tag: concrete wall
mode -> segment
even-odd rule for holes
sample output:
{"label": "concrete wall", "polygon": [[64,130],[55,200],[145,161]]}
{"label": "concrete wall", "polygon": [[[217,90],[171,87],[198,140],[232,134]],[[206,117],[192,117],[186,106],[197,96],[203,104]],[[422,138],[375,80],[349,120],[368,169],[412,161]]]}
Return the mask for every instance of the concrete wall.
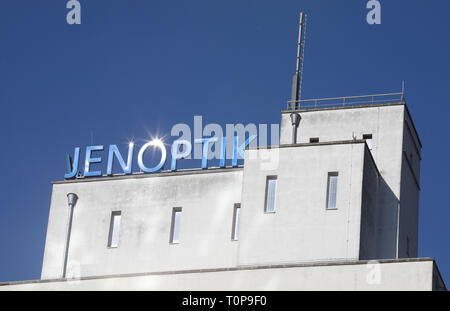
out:
{"label": "concrete wall", "polygon": [[[417,257],[418,215],[418,206],[420,171],[420,154],[421,144],[406,105],[401,103],[398,104],[377,105],[351,108],[339,108],[303,111],[297,111],[302,117],[297,133],[299,143],[308,142],[311,137],[318,137],[321,142],[342,140],[355,138],[360,140],[364,134],[373,134],[371,153],[381,175],[381,179],[378,186],[378,203],[379,215],[372,213],[372,217],[378,217],[377,222],[384,221],[384,225],[379,222],[377,231],[384,228],[380,234],[387,234],[390,238],[394,225],[398,233],[395,255],[392,251],[392,245],[376,252],[380,258],[411,257]],[[282,112],[280,144],[291,144],[292,134],[292,128],[290,118],[290,112]],[[386,242],[388,237],[383,238]]]}
{"label": "concrete wall", "polygon": [[[231,241],[231,232],[234,204],[241,201],[242,169],[232,169],[213,171],[199,171],[191,173],[175,173],[146,175],[141,178],[107,178],[54,184],[53,189],[41,279],[60,278],[63,274],[64,251],[69,214],[67,203],[67,193],[74,192],[80,197],[74,210],[72,231],[69,250],[67,275],[86,276],[141,272],[226,267],[236,267],[238,243]],[[122,211],[119,248],[107,248],[111,215],[112,211]],[[169,243],[172,211],[173,207],[182,207],[181,242],[175,245]]]}
{"label": "concrete wall", "polygon": [[405,109],[403,136],[402,161],[400,203],[400,212],[398,254],[399,258],[417,257],[418,251],[418,228],[419,208],[420,172],[421,150],[422,146],[415,130],[409,113]]}
{"label": "concrete wall", "polygon": [[376,166],[369,150],[366,145],[364,161],[363,186],[362,194],[361,219],[361,228],[360,259],[381,259],[396,258],[397,244],[397,232],[398,204],[395,196],[387,185]]}
{"label": "concrete wall", "polygon": [[[246,151],[243,181],[241,221],[241,236],[239,244],[238,265],[253,265],[304,261],[342,259],[359,259],[359,243],[364,151],[365,145],[364,141],[351,141],[344,143],[288,146],[272,149],[272,156],[278,160],[278,166],[267,167],[262,160],[265,149]],[[274,213],[265,213],[266,177],[277,175],[276,209]],[[338,172],[337,199],[337,210],[326,210],[328,172]]]}
{"label": "concrete wall", "polygon": [[[377,216],[379,192],[379,174],[375,164],[371,161],[371,157],[366,153],[364,158],[363,181],[362,195],[360,241],[360,250],[359,259],[365,260],[368,259],[376,259],[379,252],[378,247],[379,242],[378,229],[379,222]],[[396,241],[396,236],[394,236],[394,241]],[[395,255],[395,247],[394,249],[394,257]]]}
{"label": "concrete wall", "polygon": [[[360,251],[360,219],[365,145],[364,141],[348,141],[329,144],[310,144],[272,149],[271,158],[264,157],[267,150],[246,150],[245,169],[200,170],[189,172],[164,173],[160,174],[78,180],[54,184],[42,273],[41,279],[61,278],[63,273],[64,253],[70,209],[67,205],[67,193],[74,192],[79,198],[74,210],[68,255],[67,276],[97,276],[113,274],[219,268],[261,264],[349,259],[358,260]],[[270,214],[264,213],[265,189],[267,175],[278,175],[276,213]],[[337,210],[326,210],[327,181],[329,172],[338,172]],[[119,245],[116,249],[107,247],[112,211],[122,211]],[[169,243],[173,207],[182,207],[181,243],[174,245]],[[239,242],[231,240],[234,203],[241,203]]]}
{"label": "concrete wall", "polygon": [[[362,139],[363,134],[373,134],[373,147],[371,151],[378,168],[388,184],[396,196],[400,197],[400,184],[402,153],[404,114],[405,106],[402,104],[393,104],[391,105],[383,105],[374,107],[370,106],[347,109],[337,109],[309,111],[300,111],[301,119],[297,132],[297,143],[307,143],[311,137],[318,137],[321,142],[333,141],[350,140],[354,137],[357,139]],[[280,144],[290,144],[292,137],[292,128],[289,112],[284,112],[282,116],[280,130]]]}
{"label": "concrete wall", "polygon": [[431,259],[399,261],[383,261],[378,264],[374,262],[349,262],[263,267],[255,267],[198,271],[185,271],[177,273],[149,273],[137,275],[128,275],[68,280],[34,281],[0,284],[0,291],[19,290],[165,290],[202,291],[215,290],[221,291],[240,290],[265,291],[282,290],[405,290],[418,291],[445,290],[445,286],[436,267]]}

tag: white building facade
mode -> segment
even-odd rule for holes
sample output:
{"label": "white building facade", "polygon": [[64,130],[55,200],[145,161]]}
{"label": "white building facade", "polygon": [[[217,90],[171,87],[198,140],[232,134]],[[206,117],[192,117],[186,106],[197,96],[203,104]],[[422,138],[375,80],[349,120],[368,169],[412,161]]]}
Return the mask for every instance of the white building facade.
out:
{"label": "white building facade", "polygon": [[[0,290],[130,290],[446,290],[433,258],[418,259],[418,211],[421,150],[422,146],[405,102],[401,101],[381,104],[345,105],[326,108],[319,106],[286,110],[281,113],[280,146],[247,148],[243,167],[172,171],[156,173],[86,178],[54,182],[42,270],[41,280],[0,284]],[[68,207],[69,193],[77,194],[74,206]],[[292,114],[299,116],[298,126],[292,123]]]}

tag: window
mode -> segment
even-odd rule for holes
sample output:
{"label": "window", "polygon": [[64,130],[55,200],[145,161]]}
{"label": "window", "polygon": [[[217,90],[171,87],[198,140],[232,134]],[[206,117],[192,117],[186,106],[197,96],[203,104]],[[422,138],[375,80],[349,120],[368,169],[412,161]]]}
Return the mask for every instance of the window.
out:
{"label": "window", "polygon": [[240,215],[240,211],[241,207],[240,204],[235,204],[234,207],[233,221],[232,234],[232,239],[233,241],[237,241],[239,238],[239,227]]}
{"label": "window", "polygon": [[110,228],[108,244],[108,247],[114,248],[118,247],[119,242],[119,238],[121,219],[121,211],[113,211],[111,215]]}
{"label": "window", "polygon": [[332,172],[328,174],[327,197],[327,209],[337,209],[336,203],[337,193],[337,189],[338,173],[336,172]]}
{"label": "window", "polygon": [[310,143],[319,143],[319,138],[317,137],[313,138],[310,138]]}
{"label": "window", "polygon": [[265,208],[265,212],[268,213],[274,213],[275,211],[275,197],[276,193],[277,177],[275,176],[268,176],[266,182],[266,187]]}
{"label": "window", "polygon": [[364,141],[365,139],[368,146],[369,150],[372,150],[372,134],[364,134],[363,137]]}
{"label": "window", "polygon": [[174,244],[178,244],[180,241],[180,234],[181,216],[182,208],[180,207],[176,207],[178,208],[173,208],[172,214],[171,229],[170,239],[170,243]]}

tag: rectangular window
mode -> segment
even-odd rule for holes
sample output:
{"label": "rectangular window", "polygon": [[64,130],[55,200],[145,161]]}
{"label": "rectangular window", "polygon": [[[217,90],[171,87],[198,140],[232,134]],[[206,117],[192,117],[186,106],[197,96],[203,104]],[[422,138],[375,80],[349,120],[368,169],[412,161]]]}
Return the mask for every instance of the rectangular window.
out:
{"label": "rectangular window", "polygon": [[315,138],[310,138],[310,143],[319,143],[319,138],[317,137],[313,137]]}
{"label": "rectangular window", "polygon": [[170,243],[175,244],[181,243],[180,242],[180,232],[181,218],[182,208],[180,207],[176,207],[178,208],[173,208],[172,216],[171,229],[170,239]]}
{"label": "rectangular window", "polygon": [[119,238],[121,219],[121,211],[113,211],[111,215],[110,228],[108,244],[108,247],[114,248],[118,247],[119,242]]}
{"label": "rectangular window", "polygon": [[338,173],[336,172],[332,172],[328,174],[327,197],[327,209],[337,209],[336,203],[337,193],[337,189]]}
{"label": "rectangular window", "polygon": [[369,150],[372,150],[372,134],[364,134],[363,137],[363,139],[365,139],[368,146]]}
{"label": "rectangular window", "polygon": [[240,215],[240,211],[241,207],[240,204],[235,204],[234,207],[233,223],[232,232],[232,239],[233,241],[237,241],[239,238],[239,227]]}
{"label": "rectangular window", "polygon": [[265,208],[265,212],[268,213],[274,213],[275,211],[275,199],[276,193],[277,177],[275,176],[268,176],[266,182],[266,187]]}

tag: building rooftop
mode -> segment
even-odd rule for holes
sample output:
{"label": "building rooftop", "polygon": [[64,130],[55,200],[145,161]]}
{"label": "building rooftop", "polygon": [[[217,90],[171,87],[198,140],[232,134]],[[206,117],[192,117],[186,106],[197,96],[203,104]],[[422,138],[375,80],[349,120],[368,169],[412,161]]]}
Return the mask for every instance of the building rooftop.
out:
{"label": "building rooftop", "polygon": [[412,125],[413,129],[421,147],[423,146],[407,105],[404,93],[388,93],[386,94],[381,94],[343,97],[328,98],[310,99],[295,101],[288,101],[286,110],[282,110],[282,114],[297,112],[307,112],[328,110],[347,109],[363,108],[378,107],[400,105],[404,105]]}

